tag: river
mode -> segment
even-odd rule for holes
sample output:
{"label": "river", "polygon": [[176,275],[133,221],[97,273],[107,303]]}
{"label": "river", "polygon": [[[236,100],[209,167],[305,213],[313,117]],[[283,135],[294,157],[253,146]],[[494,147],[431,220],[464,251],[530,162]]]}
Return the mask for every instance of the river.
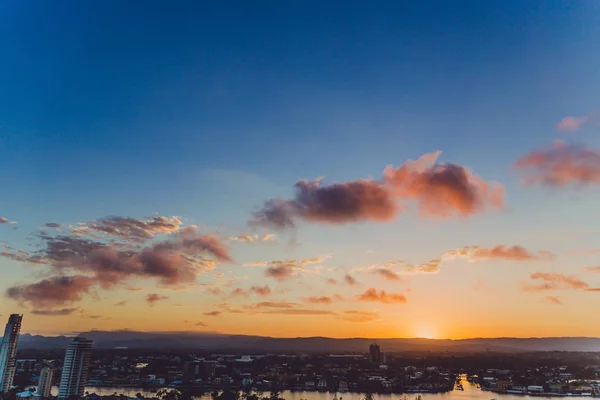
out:
{"label": "river", "polygon": [[[425,400],[490,400],[501,397],[502,400],[540,400],[540,396],[533,396],[505,394],[500,394],[481,390],[464,379],[462,382],[464,389],[463,391],[456,390],[444,393],[431,393],[387,394],[373,394],[373,400],[402,400],[405,396],[409,400],[414,400],[419,394]],[[156,392],[145,389],[132,387],[86,387],[87,392],[100,395],[123,394],[129,397],[135,397],[136,393],[140,393],[146,397],[154,397]],[[333,400],[336,395],[335,393],[309,391],[305,392],[297,391],[284,391],[279,395],[286,400]],[[337,395],[339,400],[360,400],[364,398],[364,394],[360,393],[338,393]],[[211,400],[210,392],[200,397],[195,398],[199,400]],[[52,391],[52,395],[57,395],[59,389],[55,386]]]}

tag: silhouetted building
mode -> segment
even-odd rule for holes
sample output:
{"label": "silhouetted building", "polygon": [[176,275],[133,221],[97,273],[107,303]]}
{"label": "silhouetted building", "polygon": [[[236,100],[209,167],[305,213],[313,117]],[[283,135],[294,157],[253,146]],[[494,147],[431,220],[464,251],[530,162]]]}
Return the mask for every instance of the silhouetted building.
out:
{"label": "silhouetted building", "polygon": [[40,375],[38,386],[36,393],[44,398],[48,398],[51,393],[51,389],[53,381],[54,373],[54,369],[47,366],[42,368]]}
{"label": "silhouetted building", "polygon": [[92,341],[81,337],[76,337],[68,346],[66,351],[60,383],[58,398],[65,399],[75,397],[81,398],[84,393],[87,380],[91,354]]}
{"label": "silhouetted building", "polygon": [[216,361],[197,360],[193,360],[185,363],[183,369],[183,380],[188,382],[193,381],[199,378],[205,379],[214,377],[216,369]]}
{"label": "silhouetted building", "polygon": [[18,314],[11,314],[6,325],[0,348],[0,393],[9,391],[12,386],[16,368],[16,361],[18,341],[22,320],[23,316]]}
{"label": "silhouetted building", "polygon": [[375,364],[381,364],[382,359],[382,355],[381,351],[380,346],[374,343],[370,345],[370,349],[369,350],[371,362]]}

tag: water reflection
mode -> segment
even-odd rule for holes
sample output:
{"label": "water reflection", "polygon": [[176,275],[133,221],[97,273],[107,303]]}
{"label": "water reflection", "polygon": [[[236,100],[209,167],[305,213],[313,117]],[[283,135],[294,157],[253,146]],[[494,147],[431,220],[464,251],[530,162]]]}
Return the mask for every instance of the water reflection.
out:
{"label": "water reflection", "polygon": [[[420,395],[423,400],[465,400],[469,399],[478,400],[490,400],[501,397],[501,400],[539,400],[541,397],[506,394],[500,394],[482,391],[470,383],[465,378],[461,382],[464,388],[463,391],[456,390],[445,393],[381,394],[373,394],[373,400],[414,400]],[[155,397],[156,391],[165,388],[155,388],[151,390],[143,388],[129,387],[86,387],[86,392],[95,393],[102,396],[111,395],[115,393],[119,395],[123,394],[133,399],[137,393],[141,393],[145,397]],[[322,392],[283,391],[280,396],[287,400],[333,400],[337,393]],[[363,400],[364,394],[358,393],[338,393],[337,396],[338,400]],[[211,395],[209,391],[203,395],[193,398],[200,400],[211,400]],[[52,391],[52,395],[57,395],[59,389],[55,386]]]}

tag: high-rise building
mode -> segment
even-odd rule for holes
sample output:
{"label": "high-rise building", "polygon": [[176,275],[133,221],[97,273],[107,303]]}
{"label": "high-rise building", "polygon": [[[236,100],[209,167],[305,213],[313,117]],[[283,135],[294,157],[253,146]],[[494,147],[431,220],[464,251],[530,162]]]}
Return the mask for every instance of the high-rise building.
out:
{"label": "high-rise building", "polygon": [[44,398],[48,398],[51,393],[51,389],[53,381],[54,373],[54,369],[48,366],[42,368],[40,375],[37,391],[36,393]]}
{"label": "high-rise building", "polygon": [[81,337],[77,337],[67,346],[59,388],[58,399],[81,398],[84,393],[88,375],[91,355],[92,341]]}
{"label": "high-rise building", "polygon": [[382,360],[380,346],[374,343],[372,345],[371,343],[369,350],[371,362],[375,364],[380,365]]}
{"label": "high-rise building", "polygon": [[23,316],[18,314],[11,314],[6,325],[2,341],[0,344],[0,393],[9,391],[12,386],[16,368],[16,361],[18,340]]}

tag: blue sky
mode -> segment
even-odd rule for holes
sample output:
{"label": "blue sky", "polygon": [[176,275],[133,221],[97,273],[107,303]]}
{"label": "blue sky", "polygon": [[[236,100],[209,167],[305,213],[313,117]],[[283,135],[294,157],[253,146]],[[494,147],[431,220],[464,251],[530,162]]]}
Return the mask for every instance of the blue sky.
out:
{"label": "blue sky", "polygon": [[[18,222],[18,230],[0,230],[0,240],[25,246],[28,234],[47,222],[71,224],[111,215],[141,217],[153,214],[182,216],[188,224],[203,224],[227,235],[246,232],[250,213],[272,196],[293,196],[293,184],[300,178],[326,177],[327,183],[380,176],[386,164],[398,165],[432,151],[443,150],[441,161],[466,165],[486,180],[500,181],[506,188],[506,211],[447,221],[424,221],[409,212],[390,224],[302,225],[297,234],[299,244],[290,248],[282,238],[279,247],[231,249],[236,259],[308,257],[333,253],[337,269],[400,258],[421,261],[449,249],[467,245],[516,244],[558,252],[594,246],[599,237],[589,234],[575,243],[565,243],[559,231],[595,230],[592,223],[600,214],[594,201],[598,189],[585,188],[568,191],[520,187],[512,164],[522,155],[561,136],[554,127],[565,116],[591,114],[600,110],[600,52],[594,51],[600,38],[600,5],[595,1],[471,1],[453,2],[433,1],[363,2],[201,2],[67,1],[56,3],[5,1],[0,7],[0,178],[4,189],[0,201],[0,215]],[[0,260],[3,287],[32,278],[31,271],[14,261]],[[577,132],[576,141],[599,147],[598,127],[587,125]],[[494,280],[498,270],[486,270],[480,279]]]}

